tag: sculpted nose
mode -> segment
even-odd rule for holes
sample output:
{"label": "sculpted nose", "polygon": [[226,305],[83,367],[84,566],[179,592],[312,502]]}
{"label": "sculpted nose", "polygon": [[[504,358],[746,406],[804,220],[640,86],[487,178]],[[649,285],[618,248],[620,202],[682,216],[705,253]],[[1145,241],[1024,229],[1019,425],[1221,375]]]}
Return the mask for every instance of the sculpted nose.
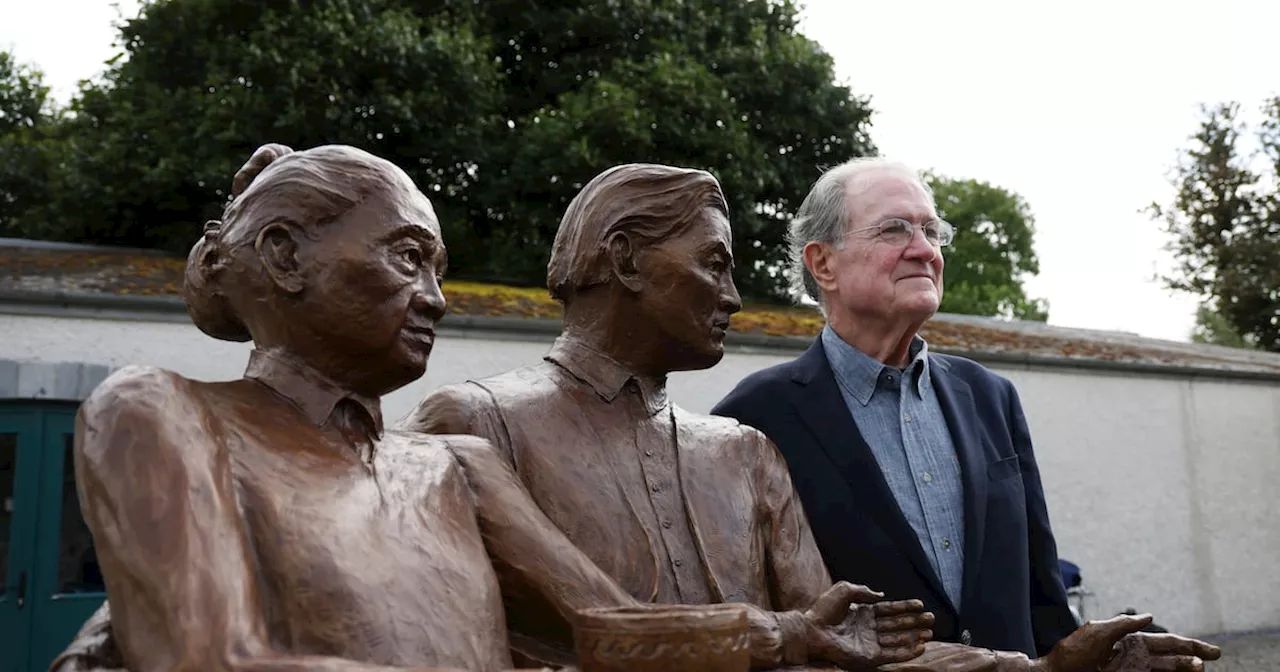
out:
{"label": "sculpted nose", "polygon": [[740,295],[731,277],[726,275],[727,279],[723,286],[719,302],[719,308],[728,314],[733,314],[739,311],[742,306]]}
{"label": "sculpted nose", "polygon": [[431,274],[425,274],[424,278],[414,293],[411,306],[414,311],[428,317],[434,321],[442,318],[447,310],[447,301],[435,276]]}

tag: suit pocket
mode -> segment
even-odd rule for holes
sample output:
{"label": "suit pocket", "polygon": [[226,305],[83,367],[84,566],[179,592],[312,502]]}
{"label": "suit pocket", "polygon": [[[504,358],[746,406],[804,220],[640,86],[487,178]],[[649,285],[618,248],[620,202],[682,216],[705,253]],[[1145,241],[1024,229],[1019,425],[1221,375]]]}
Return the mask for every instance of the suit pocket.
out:
{"label": "suit pocket", "polygon": [[988,477],[989,481],[1000,481],[1020,474],[1021,472],[1018,456],[1015,455],[989,463],[988,468]]}

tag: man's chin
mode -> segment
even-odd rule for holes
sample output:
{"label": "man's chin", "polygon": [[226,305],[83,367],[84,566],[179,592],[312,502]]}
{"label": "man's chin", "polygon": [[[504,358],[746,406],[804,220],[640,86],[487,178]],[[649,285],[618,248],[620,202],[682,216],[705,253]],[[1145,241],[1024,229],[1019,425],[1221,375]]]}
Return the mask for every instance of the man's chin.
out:
{"label": "man's chin", "polygon": [[934,292],[923,292],[910,297],[901,305],[901,309],[905,312],[913,315],[917,315],[922,320],[927,320],[937,313],[940,307],[940,298],[938,294]]}

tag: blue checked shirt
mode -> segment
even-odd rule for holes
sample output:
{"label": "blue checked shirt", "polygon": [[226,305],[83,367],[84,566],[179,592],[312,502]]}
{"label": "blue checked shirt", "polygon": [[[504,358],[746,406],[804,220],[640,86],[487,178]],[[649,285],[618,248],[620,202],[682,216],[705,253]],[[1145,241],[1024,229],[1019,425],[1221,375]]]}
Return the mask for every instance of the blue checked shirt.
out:
{"label": "blue checked shirt", "polygon": [[871,450],[901,510],[916,535],[955,608],[960,610],[964,547],[963,486],[958,461],[947,424],[931,380],[927,344],[917,335],[910,348],[911,361],[903,371],[883,364],[846,344],[828,325],[821,334],[826,355],[853,420]]}

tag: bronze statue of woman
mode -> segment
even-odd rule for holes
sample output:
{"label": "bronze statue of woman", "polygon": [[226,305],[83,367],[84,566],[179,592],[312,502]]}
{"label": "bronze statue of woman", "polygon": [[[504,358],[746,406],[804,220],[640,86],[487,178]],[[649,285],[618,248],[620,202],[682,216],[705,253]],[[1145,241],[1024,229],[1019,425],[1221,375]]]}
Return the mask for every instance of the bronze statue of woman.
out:
{"label": "bronze statue of woman", "polygon": [[[471,437],[434,437],[385,429],[378,399],[423,374],[446,303],[438,283],[447,261],[434,208],[404,172],[389,162],[352,147],[327,146],[296,152],[277,144],[261,147],[234,178],[233,197],[220,222],[210,222],[189,255],[184,294],[196,326],[212,337],[255,344],[243,379],[201,383],[161,369],[133,366],[115,373],[85,401],[78,416],[75,457],[79,493],[107,584],[110,606],[95,616],[72,649],[53,667],[102,666],[104,652],[128,670],[348,670],[427,669],[499,670],[511,667],[503,609],[469,486],[454,451],[482,441]],[[579,584],[565,607],[589,595]],[[564,562],[566,549],[541,546]]]}

